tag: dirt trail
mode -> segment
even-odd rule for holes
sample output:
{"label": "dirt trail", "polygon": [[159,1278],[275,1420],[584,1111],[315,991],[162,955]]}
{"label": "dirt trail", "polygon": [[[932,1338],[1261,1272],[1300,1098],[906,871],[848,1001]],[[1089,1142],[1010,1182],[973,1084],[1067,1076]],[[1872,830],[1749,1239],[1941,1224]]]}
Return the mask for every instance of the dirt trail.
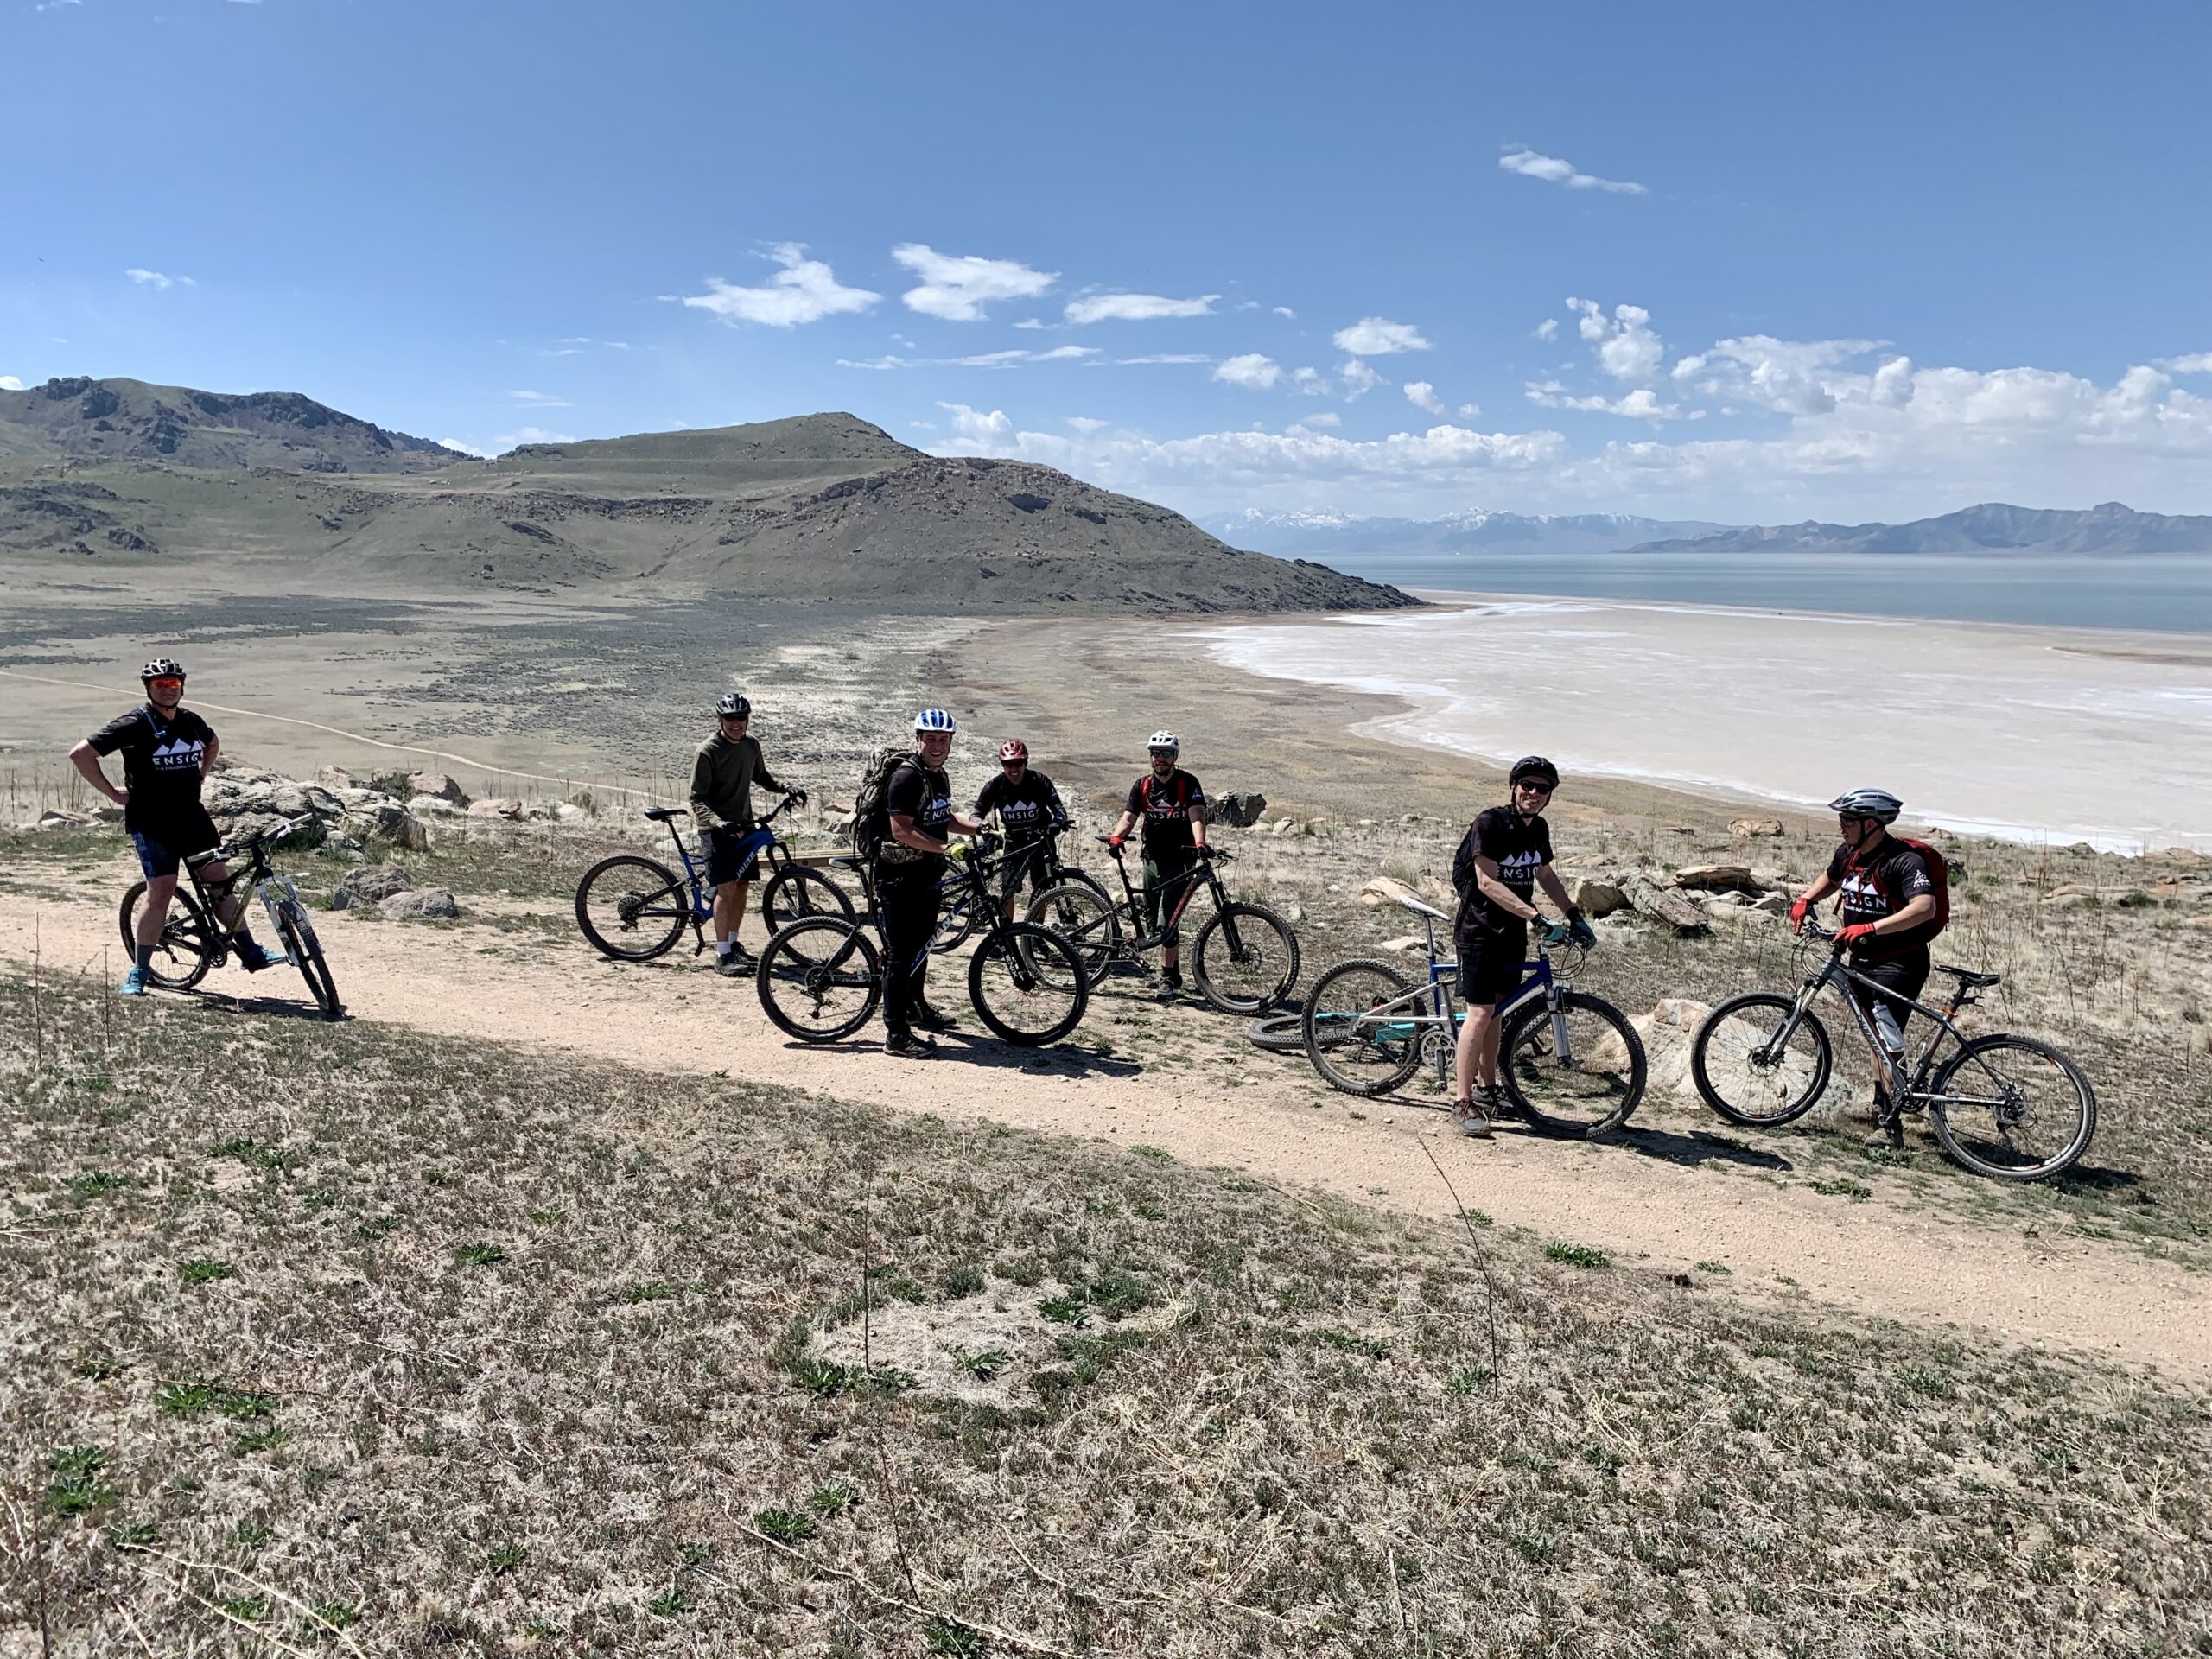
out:
{"label": "dirt trail", "polygon": [[[1783,1295],[1782,1275],[1815,1300],[1931,1326],[1966,1326],[2018,1343],[2073,1349],[2197,1377],[2212,1376],[2212,1287],[2171,1265],[2088,1239],[2040,1239],[1878,1201],[1850,1205],[1714,1161],[1684,1164],[1626,1150],[1506,1133],[1485,1145],[1453,1135],[1440,1114],[1401,1103],[1369,1103],[1362,1122],[1300,1069],[1257,1052],[1233,1068],[1149,1062],[1143,1052],[1101,1058],[1065,1049],[1048,1058],[957,1037],[930,1064],[895,1062],[858,1045],[817,1050],[787,1043],[762,1016],[748,983],[720,981],[686,953],[643,966],[607,964],[582,944],[464,925],[443,931],[331,915],[321,925],[350,1015],[447,1035],[526,1043],[654,1069],[728,1072],[889,1107],[1163,1147],[1191,1163],[1228,1167],[1291,1190],[1317,1186],[1355,1201],[1447,1217],[1453,1205],[1424,1148],[1434,1151],[1465,1203],[1507,1225],[1593,1245],[1670,1270],[1715,1260],[1732,1268],[1727,1294]],[[99,973],[121,957],[110,906],[0,893],[0,957],[27,963],[35,946],[47,971]],[[295,998],[302,989],[290,971],[258,982],[230,968],[210,976],[209,993]],[[1170,1018],[1212,1022],[1220,1017],[1193,1010]]]}

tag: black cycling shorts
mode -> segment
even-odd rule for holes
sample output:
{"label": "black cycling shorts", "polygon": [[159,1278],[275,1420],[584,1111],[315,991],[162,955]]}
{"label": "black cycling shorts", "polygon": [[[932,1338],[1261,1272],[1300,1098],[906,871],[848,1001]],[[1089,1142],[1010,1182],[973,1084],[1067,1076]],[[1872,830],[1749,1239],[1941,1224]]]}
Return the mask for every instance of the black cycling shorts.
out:
{"label": "black cycling shorts", "polygon": [[1529,955],[1527,925],[1517,920],[1494,931],[1474,923],[1462,927],[1456,937],[1461,997],[1469,1007],[1493,1006],[1509,997],[1521,987]]}
{"label": "black cycling shorts", "polygon": [[144,876],[149,880],[178,874],[182,860],[211,849],[219,845],[219,832],[204,808],[196,804],[149,828],[130,831]]}
{"label": "black cycling shorts", "polygon": [[708,882],[714,886],[752,879],[756,871],[759,852],[774,842],[773,831],[760,829],[746,830],[726,825],[718,827],[709,835],[708,849]]}
{"label": "black cycling shorts", "polygon": [[1025,842],[1010,842],[1005,847],[1003,862],[998,874],[1001,899],[1012,899],[1026,885],[1032,892],[1041,893],[1047,884],[1047,856],[1049,843],[1042,837]]}

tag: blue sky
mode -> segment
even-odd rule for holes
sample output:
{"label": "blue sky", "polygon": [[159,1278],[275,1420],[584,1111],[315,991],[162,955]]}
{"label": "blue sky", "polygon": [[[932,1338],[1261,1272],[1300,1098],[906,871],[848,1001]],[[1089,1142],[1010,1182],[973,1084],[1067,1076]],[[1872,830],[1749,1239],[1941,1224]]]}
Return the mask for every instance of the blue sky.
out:
{"label": "blue sky", "polygon": [[0,378],[119,374],[229,391],[296,389],[391,427],[484,448],[848,408],[918,446],[1034,458],[1217,520],[1237,511],[1627,511],[1742,520],[1906,518],[1986,499],[2212,512],[2212,130],[2199,71],[2212,52],[2212,7],[1842,6],[757,5],[395,0],[0,0],[12,161],[0,174]]}

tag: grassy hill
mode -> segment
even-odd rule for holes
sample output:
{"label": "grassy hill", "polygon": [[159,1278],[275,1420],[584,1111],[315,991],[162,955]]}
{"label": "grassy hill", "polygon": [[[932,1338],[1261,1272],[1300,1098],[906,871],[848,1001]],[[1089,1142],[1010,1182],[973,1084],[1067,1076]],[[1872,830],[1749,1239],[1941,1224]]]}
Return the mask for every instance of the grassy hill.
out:
{"label": "grassy hill", "polygon": [[1179,612],[1375,609],[1415,603],[1402,593],[1305,563],[1232,549],[1176,512],[1027,463],[924,454],[849,414],[829,413],[742,426],[518,448],[493,461],[474,461],[309,404],[288,425],[283,398],[232,398],[115,382],[51,382],[0,405],[0,569],[70,581],[156,564],[181,575],[214,575],[244,591],[384,594],[486,588],[615,595],[728,594],[848,602],[928,613],[1099,609]]}

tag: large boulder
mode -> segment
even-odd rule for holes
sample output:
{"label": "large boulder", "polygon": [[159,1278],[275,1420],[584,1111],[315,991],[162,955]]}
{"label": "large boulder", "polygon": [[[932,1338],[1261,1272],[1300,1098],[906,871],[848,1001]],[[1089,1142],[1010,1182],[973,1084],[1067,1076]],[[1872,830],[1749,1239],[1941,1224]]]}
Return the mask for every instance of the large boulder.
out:
{"label": "large boulder", "polygon": [[1630,1017],[1630,1022],[1643,1044],[1649,1065],[1647,1089],[1694,1104],[1699,1101],[1691,1067],[1692,1043],[1696,1033],[1712,1012],[1710,1005],[1689,999],[1667,999],[1658,1001],[1649,1014]]}
{"label": "large boulder", "polygon": [[1674,884],[1680,888],[1710,893],[1734,891],[1755,897],[1760,890],[1749,868],[1742,865],[1717,863],[1686,867],[1676,871],[1673,877]]}
{"label": "large boulder", "polygon": [[1256,791],[1233,791],[1216,798],[1209,816],[1234,827],[1249,827],[1258,823],[1267,806],[1266,797]]}
{"label": "large boulder", "polygon": [[429,843],[429,831],[421,821],[396,802],[383,798],[378,804],[350,809],[343,821],[347,829],[365,843],[382,843],[410,850],[425,850]]}
{"label": "large boulder", "polygon": [[405,802],[405,810],[419,818],[458,818],[465,816],[465,808],[442,795],[426,793],[412,796]]}
{"label": "large boulder", "polygon": [[1574,905],[1591,918],[1600,918],[1612,915],[1629,906],[1629,899],[1618,879],[1585,877],[1577,881],[1570,893]]}
{"label": "large boulder", "polygon": [[1630,907],[1641,915],[1683,936],[1695,936],[1708,930],[1708,918],[1704,910],[1681,893],[1661,887],[1643,875],[1631,875],[1625,880],[1624,891]]}
{"label": "large boulder", "polygon": [[470,798],[454,779],[442,772],[418,772],[410,775],[407,780],[409,795],[416,797],[431,796],[445,800],[457,808],[465,809],[470,804]]}
{"label": "large boulder", "polygon": [[1772,819],[1739,818],[1732,821],[1729,826],[1731,835],[1738,838],[1779,838],[1785,833],[1782,821]]}
{"label": "large boulder", "polygon": [[524,804],[518,798],[487,798],[473,801],[465,810],[468,817],[518,821],[524,816]]}
{"label": "large boulder", "polygon": [[412,888],[411,876],[403,867],[387,862],[350,869],[340,880],[329,901],[332,909],[343,909],[375,905]]}
{"label": "large boulder", "polygon": [[378,906],[379,912],[387,919],[451,919],[460,915],[457,902],[451,891],[423,890],[398,893],[383,900]]}

